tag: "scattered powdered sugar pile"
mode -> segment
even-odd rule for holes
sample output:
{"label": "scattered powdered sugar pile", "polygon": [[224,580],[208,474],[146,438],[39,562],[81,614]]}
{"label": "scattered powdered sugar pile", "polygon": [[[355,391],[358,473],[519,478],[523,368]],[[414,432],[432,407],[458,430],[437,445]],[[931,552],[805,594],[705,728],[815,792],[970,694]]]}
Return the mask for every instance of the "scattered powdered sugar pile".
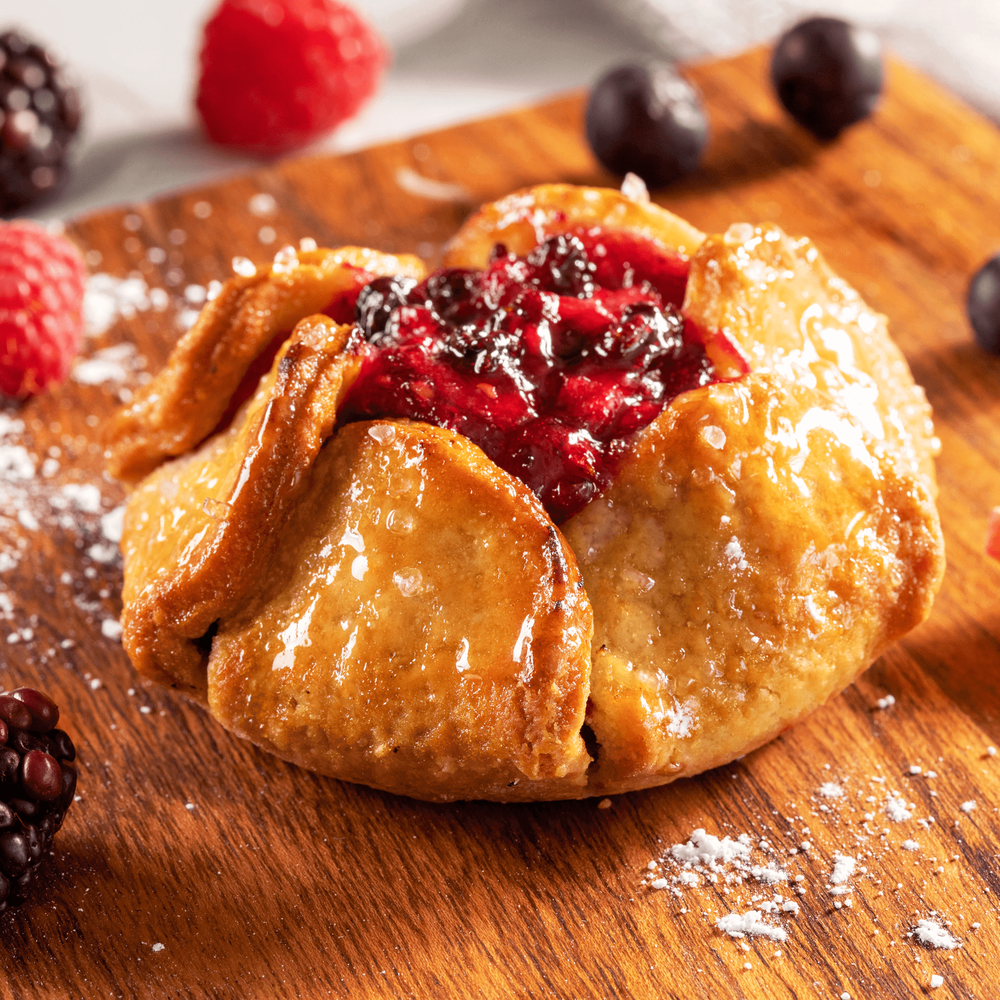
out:
{"label": "scattered powdered sugar pile", "polygon": [[903,822],[912,818],[913,812],[915,805],[911,802],[908,806],[906,802],[901,796],[891,794],[886,797],[885,804],[885,810],[888,817],[894,822]]}
{"label": "scattered powdered sugar pile", "polygon": [[[802,933],[806,927],[793,919],[803,912],[809,921],[853,913],[857,901],[862,919],[874,919],[873,935],[882,936],[889,948],[897,944],[891,927],[881,926],[871,898],[902,893],[905,885],[895,879],[902,866],[923,868],[922,875],[934,878],[946,872],[937,857],[926,857],[919,842],[908,834],[913,826],[930,832],[936,824],[934,815],[919,818],[917,806],[880,774],[865,778],[846,774],[818,784],[806,807],[793,806],[786,816],[774,809],[769,820],[761,819],[756,831],[726,834],[698,828],[684,841],[673,844],[648,863],[641,879],[657,898],[667,897],[680,914],[700,911],[707,925],[747,952],[753,939],[794,947],[797,926]],[[913,911],[907,922],[895,923],[895,935],[926,948],[954,950],[962,944],[951,928],[953,921],[932,910],[926,918]],[[935,770],[909,764],[900,769],[903,781],[933,782],[939,776]],[[956,799],[950,808],[967,817],[978,807],[975,801]],[[911,878],[907,891],[921,891]],[[968,928],[974,932],[981,924],[971,921]],[[960,862],[961,856],[953,853],[950,862]],[[937,790],[927,790],[937,804]],[[961,845],[959,832],[949,832]],[[897,908],[905,897],[895,896]],[[954,918],[966,921],[964,913]]]}
{"label": "scattered powdered sugar pile", "polygon": [[916,925],[910,933],[922,944],[930,948],[952,950],[961,947],[961,942],[944,926],[935,919],[928,918],[918,920]]}
{"label": "scattered powdered sugar pile", "polygon": [[831,895],[841,895],[851,891],[851,887],[846,884],[855,871],[857,864],[856,860],[852,856],[840,854],[838,851],[834,856],[833,868],[829,879]]}
{"label": "scattered powdered sugar pile", "polygon": [[716,928],[734,938],[749,936],[761,936],[777,942],[783,942],[787,940],[788,934],[784,928],[776,925],[770,924],[763,920],[761,910],[751,910],[741,914],[734,912],[719,918],[716,922]]}

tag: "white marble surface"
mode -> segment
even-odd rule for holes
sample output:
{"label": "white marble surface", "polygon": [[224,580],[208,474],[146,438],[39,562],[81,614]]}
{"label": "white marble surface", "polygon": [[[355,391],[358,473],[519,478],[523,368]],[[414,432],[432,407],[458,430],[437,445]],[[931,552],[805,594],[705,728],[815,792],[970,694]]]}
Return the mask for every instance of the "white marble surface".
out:
{"label": "white marble surface", "polygon": [[[678,56],[721,54],[773,36],[806,8],[800,0],[543,0],[355,0],[391,42],[396,58],[374,100],[316,149],[346,151],[492,113],[563,90],[591,83],[605,68],[631,57],[655,51]],[[193,105],[201,27],[218,0],[0,0],[0,26],[18,25],[60,53],[83,88],[86,112],[73,179],[60,198],[34,211],[37,218],[67,217],[110,204],[133,201],[236,172],[261,162],[212,147],[198,131]],[[1000,0],[828,0],[823,9],[873,24],[894,48],[1000,119]]]}

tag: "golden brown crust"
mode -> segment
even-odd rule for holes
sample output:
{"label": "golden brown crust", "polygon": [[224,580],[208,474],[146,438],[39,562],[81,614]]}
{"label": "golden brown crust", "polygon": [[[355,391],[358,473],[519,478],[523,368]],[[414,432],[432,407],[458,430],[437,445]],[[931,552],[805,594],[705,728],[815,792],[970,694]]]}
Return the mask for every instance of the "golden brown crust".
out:
{"label": "golden brown crust", "polygon": [[647,429],[610,490],[563,527],[579,559],[596,620],[589,720],[602,747],[591,793],[641,787],[714,767],[763,743],[850,683],[888,644],[924,619],[943,569],[940,529],[926,484],[891,458],[879,458],[877,443],[813,387],[783,382],[765,371],[681,396]]}
{"label": "golden brown crust", "polygon": [[336,250],[318,250],[286,255],[286,261],[249,277],[234,277],[225,283],[219,295],[203,309],[197,321],[175,346],[165,369],[150,383],[138,391],[133,401],[114,416],[106,430],[110,473],[132,486],[166,459],[182,455],[199,445],[217,427],[240,383],[255,359],[269,348],[277,337],[286,336],[301,319],[324,310],[337,295],[382,274],[402,274],[421,279],[427,270],[417,257],[386,255],[366,248],[347,247]]}
{"label": "golden brown crust", "polygon": [[[124,642],[138,669],[203,699],[221,723],[283,757],[322,772],[422,798],[519,800],[580,797],[645,787],[713,767],[760,745],[850,682],[883,648],[925,618],[944,569],[940,527],[933,501],[935,440],[928,407],[884,325],[805,240],[791,240],[775,227],[737,226],[708,238],[663,210],[614,192],[547,184],[485,207],[461,229],[446,257],[449,266],[483,266],[495,241],[522,255],[547,235],[589,225],[631,229],[692,259],[683,311],[726,380],[679,396],[634,441],[611,488],[558,531],[527,489],[456,433],[404,420],[335,426],[337,407],[359,364],[345,329],[320,316],[302,322],[233,424],[146,477],[130,499],[125,526]],[[154,384],[173,394],[175,411],[147,396],[117,423],[116,469],[136,471],[213,431],[220,413],[192,389],[196,355],[229,357],[229,395],[242,378],[240,282]],[[258,354],[267,346],[259,330],[250,337]]]}
{"label": "golden brown crust", "polygon": [[905,359],[888,334],[885,317],[871,310],[853,288],[832,272],[815,246],[807,239],[792,240],[775,225],[756,227],[737,223],[724,234],[708,237],[692,261],[683,312],[699,329],[723,335],[748,361],[751,371],[774,370],[784,381],[814,384],[830,398],[830,405],[847,413],[910,468],[934,482],[933,459],[940,447],[933,430],[930,408],[922,389],[915,385]]}
{"label": "golden brown crust", "polygon": [[518,191],[496,202],[485,205],[467,220],[449,244],[443,261],[446,267],[485,268],[494,245],[501,242],[510,251],[523,257],[548,236],[586,227],[599,226],[606,231],[623,230],[648,239],[676,253],[679,258],[686,260],[693,254],[705,235],[688,223],[652,202],[627,197],[618,190],[589,188],[566,184],[548,184]]}
{"label": "golden brown crust", "polygon": [[304,479],[322,444],[332,432],[339,403],[356,374],[359,358],[344,351],[351,327],[338,325],[323,315],[302,321],[277,357],[271,372],[235,422],[194,453],[161,466],[143,481],[128,502],[122,545],[126,568],[123,590],[123,641],[133,663],[141,671],[204,701],[206,694],[204,667],[207,651],[198,644],[216,621],[235,608],[274,546],[275,533],[302,491]]}
{"label": "golden brown crust", "polygon": [[312,769],[409,795],[440,799],[486,796],[510,800],[580,795],[590,760],[580,735],[588,689],[592,615],[572,553],[528,488],[495,466],[474,444],[452,431],[404,420],[347,424],[325,448],[269,562],[237,615],[221,623],[208,666],[210,708],[218,721],[269,750]]}

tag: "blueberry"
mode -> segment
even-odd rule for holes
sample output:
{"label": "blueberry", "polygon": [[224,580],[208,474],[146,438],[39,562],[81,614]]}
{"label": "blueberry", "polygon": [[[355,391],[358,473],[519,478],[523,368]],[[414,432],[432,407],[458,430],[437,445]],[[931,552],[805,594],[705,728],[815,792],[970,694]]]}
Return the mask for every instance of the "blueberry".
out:
{"label": "blueberry", "polygon": [[694,170],[698,164],[708,137],[708,123],[697,91],[675,71],[670,63],[651,61],[643,64],[619,66],[606,73],[592,89],[586,113],[587,138],[596,156],[605,167],[617,174],[636,173],[652,188],[662,187]]}
{"label": "blueberry", "polygon": [[418,283],[412,279],[401,276],[380,276],[373,280],[361,290],[356,303],[356,322],[366,340],[377,343],[385,336],[390,318],[394,310],[407,303],[407,295]]}
{"label": "blueberry", "polygon": [[1000,254],[997,254],[980,268],[973,277],[970,283],[967,295],[967,312],[977,340],[983,349],[992,353],[1000,354]]}
{"label": "blueberry", "polygon": [[884,74],[879,40],[873,32],[831,17],[816,17],[798,23],[780,38],[773,53],[771,67],[772,80],[782,104],[794,119],[823,141],[832,140],[845,128],[871,114],[882,91]]}

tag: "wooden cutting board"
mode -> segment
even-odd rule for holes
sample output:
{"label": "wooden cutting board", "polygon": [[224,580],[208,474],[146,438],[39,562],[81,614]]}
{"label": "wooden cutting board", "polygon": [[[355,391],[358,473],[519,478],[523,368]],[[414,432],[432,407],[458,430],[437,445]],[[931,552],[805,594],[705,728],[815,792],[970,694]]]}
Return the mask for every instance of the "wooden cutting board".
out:
{"label": "wooden cutting board", "polygon": [[[777,221],[790,232],[811,235],[835,268],[883,312],[934,406],[942,446],[939,500],[950,560],[931,620],[888,652],[856,685],[774,743],[704,777],[608,801],[510,806],[480,804],[427,805],[313,775],[258,752],[171,692],[139,682],[114,636],[122,574],[99,519],[123,501],[121,488],[101,475],[100,423],[147,371],[157,371],[179,331],[183,289],[229,276],[235,255],[265,264],[279,247],[304,237],[434,255],[474,204],[541,181],[606,182],[581,139],[581,95],[348,156],[286,161],[214,186],[81,219],[68,227],[98,272],[139,275],[160,293],[87,343],[92,363],[62,390],[0,415],[0,621],[6,636],[0,686],[37,685],[55,695],[80,752],[80,791],[31,903],[0,918],[0,997],[409,997],[906,998],[923,995],[935,973],[945,980],[935,997],[1000,997],[1000,759],[986,749],[1000,742],[1000,566],[981,555],[988,509],[1000,499],[1000,361],[974,347],[962,307],[969,276],[1000,244],[1000,133],[926,79],[894,63],[881,111],[830,146],[821,146],[785,119],[767,84],[765,52],[691,68],[709,111],[714,136],[702,169],[657,199],[710,233],[737,221]],[[677,885],[675,867],[646,865],[700,827],[717,836],[747,834],[754,865],[785,870],[790,878],[772,885],[753,876]],[[762,918],[787,938],[732,938],[715,927],[719,916],[762,909]],[[945,924],[962,947],[932,951],[910,934],[921,918]],[[836,851],[857,860],[845,894],[830,893]],[[800,911],[768,913],[776,892]],[[893,793],[910,818],[893,821]]]}

